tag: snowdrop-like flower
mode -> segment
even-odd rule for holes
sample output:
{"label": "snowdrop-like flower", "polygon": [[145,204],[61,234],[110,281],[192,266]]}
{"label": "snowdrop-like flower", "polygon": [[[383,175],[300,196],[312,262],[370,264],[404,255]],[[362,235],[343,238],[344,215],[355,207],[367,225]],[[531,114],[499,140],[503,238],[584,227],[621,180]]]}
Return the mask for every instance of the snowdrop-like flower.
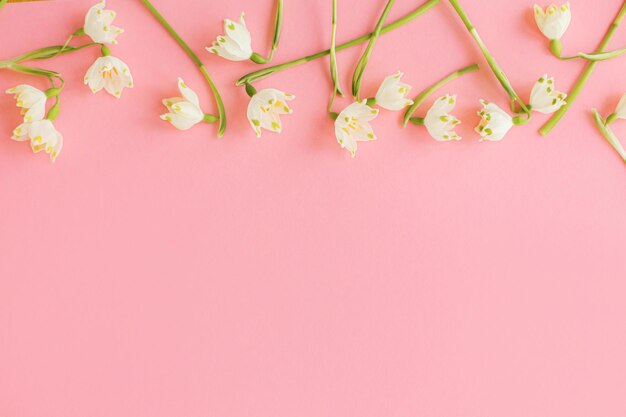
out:
{"label": "snowdrop-like flower", "polygon": [[565,99],[567,96],[566,94],[555,90],[554,78],[548,77],[545,73],[534,85],[530,95],[530,105],[533,110],[545,114],[553,113],[566,103]]}
{"label": "snowdrop-like flower", "polygon": [[13,132],[12,140],[23,141],[30,140],[32,150],[36,153],[44,151],[49,155],[53,163],[60,153],[63,146],[63,137],[55,128],[52,121],[47,119],[30,122],[21,123]]}
{"label": "snowdrop-like flower", "polygon": [[224,19],[224,30],[225,34],[218,36],[216,41],[213,42],[212,46],[205,49],[210,52],[232,61],[242,61],[250,59],[253,53],[251,45],[251,36],[246,26],[243,11],[240,16],[240,22],[235,22],[229,19]]}
{"label": "snowdrop-like flower", "polygon": [[275,89],[269,88],[258,92],[251,97],[247,110],[247,117],[257,137],[261,137],[261,128],[275,132],[280,133],[282,128],[280,117],[283,114],[291,114],[293,110],[288,107],[287,102],[296,99],[294,95]]}
{"label": "snowdrop-like flower", "polygon": [[563,36],[569,25],[571,20],[571,11],[569,1],[560,6],[552,4],[544,10],[539,6],[535,4],[534,9],[535,20],[542,33],[550,40],[558,40]]}
{"label": "snowdrop-like flower", "polygon": [[501,140],[512,127],[514,124],[511,116],[495,104],[480,100],[483,107],[483,109],[477,113],[482,118],[475,130],[481,135],[480,141],[486,140],[495,141]]}
{"label": "snowdrop-like flower", "polygon": [[366,100],[353,103],[348,106],[340,113],[335,121],[335,133],[339,144],[350,152],[353,158],[356,154],[357,148],[357,142],[364,141],[370,141],[378,139],[369,123],[369,122],[378,116],[379,111],[370,107],[366,104]]}
{"label": "snowdrop-like flower", "polygon": [[382,83],[375,97],[375,101],[377,105],[388,110],[396,111],[413,104],[413,101],[406,97],[411,89],[410,85],[401,82],[401,79],[404,74],[399,71],[394,74],[386,77]]}
{"label": "snowdrop-like flower", "polygon": [[194,91],[185,84],[179,76],[178,81],[178,87],[182,97],[177,97],[164,99],[163,104],[168,108],[168,113],[161,115],[161,119],[168,121],[175,127],[180,130],[187,130],[204,119],[204,114],[200,107],[198,96]]}
{"label": "snowdrop-like flower", "polygon": [[122,29],[111,24],[117,14],[112,10],[105,10],[105,0],[103,0],[98,3],[89,9],[85,18],[84,30],[87,35],[90,36],[95,43],[100,43],[104,44],[109,43],[113,44],[118,43],[116,39],[119,34],[124,33]]}
{"label": "snowdrop-like flower", "polygon": [[84,78],[84,83],[88,84],[93,93],[97,93],[104,88],[110,94],[117,98],[121,96],[123,89],[127,87],[133,88],[133,79],[128,66],[121,59],[111,56],[104,56],[98,58],[88,70]]}
{"label": "snowdrop-like flower", "polygon": [[446,95],[437,99],[427,113],[424,119],[424,124],[430,134],[435,140],[440,141],[461,140],[461,138],[453,129],[461,122],[456,118],[449,114],[454,108],[456,104],[456,96]]}
{"label": "snowdrop-like flower", "polygon": [[622,119],[626,119],[626,94],[624,94],[621,98],[617,106],[614,114],[619,118]]}
{"label": "snowdrop-like flower", "polygon": [[43,118],[45,114],[47,98],[45,92],[26,84],[22,84],[15,87],[11,88],[6,91],[7,94],[14,94],[14,97],[17,101],[16,105],[21,108],[21,111],[24,116],[24,121],[27,122],[44,119]]}

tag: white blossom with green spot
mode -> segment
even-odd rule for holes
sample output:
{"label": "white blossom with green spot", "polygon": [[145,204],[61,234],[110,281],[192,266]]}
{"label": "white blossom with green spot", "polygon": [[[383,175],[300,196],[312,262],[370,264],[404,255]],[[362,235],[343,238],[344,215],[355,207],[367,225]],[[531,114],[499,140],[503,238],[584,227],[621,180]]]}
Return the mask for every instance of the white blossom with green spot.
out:
{"label": "white blossom with green spot", "polygon": [[287,102],[296,99],[293,94],[286,93],[276,89],[270,88],[259,91],[251,97],[247,110],[247,117],[257,137],[261,137],[261,129],[265,129],[279,134],[282,130],[282,124],[279,115],[290,114],[294,111],[288,106]]}
{"label": "white blossom with green spot", "polygon": [[538,80],[533,87],[530,96],[530,105],[532,110],[540,113],[547,114],[555,112],[562,106],[566,104],[566,100],[567,94],[556,90],[555,85],[554,78],[543,74]]}
{"label": "white blossom with green spot", "polygon": [[535,4],[534,9],[535,20],[539,28],[545,37],[551,40],[560,40],[569,26],[571,19],[571,11],[569,1],[560,6],[552,4],[548,6],[545,10],[539,6]]}
{"label": "white blossom with green spot", "polygon": [[357,150],[357,143],[376,140],[377,138],[369,122],[376,118],[379,112],[378,109],[373,109],[366,104],[367,100],[352,103],[348,106],[340,113],[335,121],[335,132],[337,140],[341,147],[349,151],[354,158]]}
{"label": "white blossom with green spot", "polygon": [[94,42],[104,44],[116,44],[118,35],[124,32],[122,29],[111,24],[117,14],[112,10],[105,10],[106,5],[105,0],[103,0],[98,3],[89,9],[85,17],[84,30],[87,35],[91,37]]}
{"label": "white blossom with green spot", "polygon": [[410,92],[412,87],[408,84],[400,82],[404,74],[399,71],[394,74],[386,77],[382,83],[375,97],[376,104],[385,109],[393,111],[397,111],[413,104],[413,100],[407,98],[408,93]]}
{"label": "white blossom with green spot", "polygon": [[120,59],[109,55],[98,58],[88,70],[84,78],[84,83],[87,84],[93,93],[97,93],[104,88],[108,93],[117,98],[120,98],[124,88],[133,88],[133,79],[128,66]]}
{"label": "white blossom with green spot", "polygon": [[165,98],[162,102],[166,107],[169,112],[160,116],[161,119],[169,122],[175,127],[180,130],[186,130],[203,121],[204,114],[200,107],[199,99],[196,93],[184,83],[183,79],[178,77],[178,87],[182,97]]}
{"label": "white blossom with green spot", "polygon": [[424,124],[428,132],[435,140],[445,142],[443,141],[459,140],[463,139],[453,130],[461,122],[455,117],[450,114],[457,102],[456,95],[447,94],[436,100],[428,111],[424,119]]}
{"label": "white blossom with green spot", "polygon": [[480,101],[484,108],[477,113],[482,118],[475,130],[481,135],[480,141],[486,140],[493,141],[497,141],[502,140],[514,124],[511,116],[495,104],[482,100]]}
{"label": "white blossom with green spot", "polygon": [[46,93],[38,88],[29,85],[23,84],[6,90],[6,94],[13,94],[16,101],[16,105],[21,108],[21,112],[24,117],[24,122],[29,122],[43,119],[45,115],[47,98]]}
{"label": "white blossom with green spot", "polygon": [[251,45],[251,36],[244,21],[244,13],[242,12],[240,16],[240,21],[236,22],[229,19],[224,19],[224,35],[218,36],[211,46],[205,48],[209,52],[215,54],[232,61],[242,61],[250,59],[253,53]]}

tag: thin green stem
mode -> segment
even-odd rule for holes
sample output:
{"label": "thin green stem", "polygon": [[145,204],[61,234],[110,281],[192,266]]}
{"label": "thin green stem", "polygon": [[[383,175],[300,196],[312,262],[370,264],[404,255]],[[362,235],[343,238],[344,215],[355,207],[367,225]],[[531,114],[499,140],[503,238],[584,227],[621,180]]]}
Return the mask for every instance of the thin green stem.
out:
{"label": "thin green stem", "polygon": [[[276,65],[252,72],[241,77],[235,84],[239,86],[257,81],[274,73],[282,71],[323,57],[330,54],[330,48],[323,51],[284,63]],[[381,35],[389,32],[410,22],[431,9],[441,1],[439,0],[427,0],[424,4],[405,16],[383,27],[380,33]],[[370,33],[336,46],[337,52],[359,44],[369,40],[373,34]]]}
{"label": "thin green stem", "polygon": [[274,33],[272,45],[268,58],[269,63],[273,58],[274,54],[278,47],[281,33],[282,29],[283,11],[283,0],[277,0],[275,20],[274,21]]}
{"label": "thin green stem", "polygon": [[491,69],[503,88],[511,99],[518,104],[530,120],[530,112],[523,101],[515,91],[504,72],[487,48],[473,25],[458,0],[448,0],[461,19],[480,49],[487,61]]}
{"label": "thin green stem", "polygon": [[226,117],[224,105],[218,90],[204,65],[200,59],[160,13],[151,3],[149,0],[140,0],[144,5],[162,25],[167,31],[188,55],[197,66],[207,82],[212,92],[218,111],[219,122],[218,137],[220,137],[224,134],[226,127]]}
{"label": "thin green stem", "polygon": [[561,60],[565,60],[582,59],[590,61],[600,61],[609,60],[620,56],[626,53],[626,48],[622,48],[624,49],[620,49],[608,52],[600,53],[591,53],[591,54],[580,52],[572,56],[565,56],[567,57],[560,56],[556,57]]}
{"label": "thin green stem", "polygon": [[331,77],[333,85],[333,90],[328,110],[331,111],[335,98],[337,94],[343,97],[344,95],[339,83],[338,76],[338,71],[336,57],[336,41],[337,19],[337,0],[332,0],[332,26],[331,33],[330,56],[330,67]]}
{"label": "thin green stem", "polygon": [[592,109],[594,120],[598,129],[603,136],[611,146],[615,149],[626,163],[626,151],[621,143],[612,131],[606,124],[596,109]]}
{"label": "thin green stem", "polygon": [[364,72],[374,47],[376,41],[380,35],[382,29],[385,21],[389,13],[395,2],[395,0],[388,0],[388,1],[377,23],[366,48],[358,62],[353,75],[352,84],[352,94],[355,99],[360,100],[360,91],[362,79]]}
{"label": "thin green stem", "polygon": [[474,64],[453,72],[447,75],[432,85],[426,88],[416,96],[412,105],[406,110],[403,120],[403,126],[406,127],[409,121],[411,121],[413,114],[419,107],[430,95],[443,86],[452,81],[467,73],[478,70],[479,68],[478,64]]}
{"label": "thin green stem", "polygon": [[[568,93],[567,102],[557,110],[547,122],[540,128],[539,133],[544,136],[550,133],[565,115],[582,90],[586,82],[589,78],[598,62],[599,61],[591,61],[586,66],[579,78],[570,92]],[[626,15],[626,1],[624,1],[619,12],[612,23],[609,27],[604,37],[598,47],[596,53],[603,53],[615,32]]]}

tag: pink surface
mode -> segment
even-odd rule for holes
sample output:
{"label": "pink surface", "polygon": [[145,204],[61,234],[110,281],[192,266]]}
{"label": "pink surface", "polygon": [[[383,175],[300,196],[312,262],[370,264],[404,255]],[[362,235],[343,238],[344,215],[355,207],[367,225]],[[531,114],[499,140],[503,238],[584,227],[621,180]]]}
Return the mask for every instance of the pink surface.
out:
{"label": "pink surface", "polygon": [[[44,64],[63,73],[68,82],[58,127],[65,136],[65,147],[56,164],[8,138],[20,115],[8,95],[0,103],[0,417],[320,417],[431,417],[625,416],[626,408],[625,206],[624,165],[594,129],[589,110],[596,105],[606,116],[626,89],[623,58],[601,64],[564,122],[546,139],[535,133],[546,117],[538,114],[532,124],[515,130],[500,143],[478,143],[474,128],[479,97],[506,106],[508,102],[448,3],[444,2],[415,22],[380,39],[364,78],[364,92],[371,96],[384,76],[401,68],[415,92],[452,70],[478,61],[484,67],[439,92],[458,93],[463,142],[440,144],[415,127],[401,130],[398,113],[385,112],[373,123],[380,140],[360,145],[356,160],[337,146],[325,109],[330,89],[325,59],[263,80],[256,86],[279,88],[296,94],[295,113],[284,118],[284,133],[256,139],[245,118],[246,94],[232,85],[237,77],[258,67],[249,63],[231,63],[207,54],[203,49],[221,30],[221,17],[235,18],[244,9],[256,51],[267,52],[273,1],[154,1],[209,66],[224,95],[230,122],[225,138],[217,140],[215,126],[201,125],[182,133],[160,120],[162,98],[175,94],[178,75],[197,91],[206,110],[213,110],[209,94],[193,65],[138,1],[109,0],[126,32],[112,51],[130,65],[137,85],[118,101],[104,93],[94,96],[80,81],[98,52],[91,49]],[[468,0],[463,2],[483,37],[524,97],[543,71],[555,76],[558,89],[568,90],[584,64],[552,59],[533,21],[530,0]],[[48,3],[10,5],[0,12],[1,58],[63,40],[68,32],[80,26],[89,1],[63,0]],[[318,50],[328,45],[330,1],[286,1],[284,35],[276,63]],[[573,22],[564,39],[566,52],[593,50],[619,7],[619,0],[572,1]],[[340,0],[340,41],[369,31],[382,7],[383,1]],[[346,88],[361,47],[338,54],[342,81]],[[2,72],[0,90],[25,81],[46,87],[40,80]],[[417,1],[399,0],[390,17],[396,18],[415,7]],[[624,26],[611,46],[624,47]],[[615,124],[616,132],[626,138],[626,122]]]}

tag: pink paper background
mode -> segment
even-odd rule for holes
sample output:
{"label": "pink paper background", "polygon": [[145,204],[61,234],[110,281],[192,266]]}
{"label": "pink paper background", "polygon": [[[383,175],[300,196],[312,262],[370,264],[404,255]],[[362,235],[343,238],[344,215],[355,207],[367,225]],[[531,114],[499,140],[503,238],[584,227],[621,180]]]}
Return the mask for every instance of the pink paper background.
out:
{"label": "pink paper background", "polygon": [[[624,58],[600,64],[564,122],[546,139],[535,133],[546,117],[538,114],[530,125],[516,129],[500,143],[478,143],[473,130],[479,98],[490,99],[505,107],[508,102],[450,5],[445,1],[419,20],[380,39],[364,78],[364,93],[371,96],[384,76],[401,68],[416,92],[450,71],[478,61],[483,68],[439,91],[458,93],[463,142],[440,144],[415,127],[401,130],[398,113],[382,112],[374,124],[380,140],[360,146],[356,160],[338,147],[325,109],[330,89],[326,59],[262,80],[257,87],[275,87],[297,94],[293,115],[284,118],[284,134],[255,138],[244,115],[248,97],[232,83],[256,65],[226,62],[202,50],[221,30],[220,20],[245,10],[255,49],[265,54],[271,36],[272,0],[155,0],[156,4],[205,61],[223,93],[229,116],[228,134],[218,141],[215,126],[201,125],[182,133],[158,119],[161,98],[175,94],[178,75],[198,91],[206,111],[214,110],[207,90],[194,66],[138,1],[109,0],[126,32],[112,51],[130,65],[137,85],[118,101],[104,93],[94,96],[80,81],[98,52],[92,49],[44,63],[47,68],[62,71],[68,82],[58,127],[65,135],[65,148],[55,164],[8,138],[20,115],[7,95],[0,102],[0,417],[346,417],[530,417],[626,416],[626,310],[625,293],[626,171],[623,163],[594,129],[589,110],[596,105],[606,116],[626,89]],[[532,19],[532,0],[465,0],[465,6],[481,34],[524,98],[543,71],[556,76],[558,89],[568,90],[584,65],[579,62],[561,62],[551,57]],[[80,25],[90,1],[61,0],[47,3],[10,5],[0,12],[0,58],[59,41]],[[286,1],[284,34],[276,63],[327,47],[331,1]],[[572,1],[573,21],[564,41],[567,52],[592,51],[620,7],[616,0]],[[339,10],[339,39],[343,41],[371,30],[384,1],[341,0]],[[361,46],[339,54],[341,79],[346,89]],[[46,88],[41,80],[0,72],[0,90],[25,81]],[[398,0],[390,18],[402,16],[420,2]],[[626,26],[618,31],[612,47],[625,47]],[[617,133],[626,138],[625,122],[614,125]]]}

